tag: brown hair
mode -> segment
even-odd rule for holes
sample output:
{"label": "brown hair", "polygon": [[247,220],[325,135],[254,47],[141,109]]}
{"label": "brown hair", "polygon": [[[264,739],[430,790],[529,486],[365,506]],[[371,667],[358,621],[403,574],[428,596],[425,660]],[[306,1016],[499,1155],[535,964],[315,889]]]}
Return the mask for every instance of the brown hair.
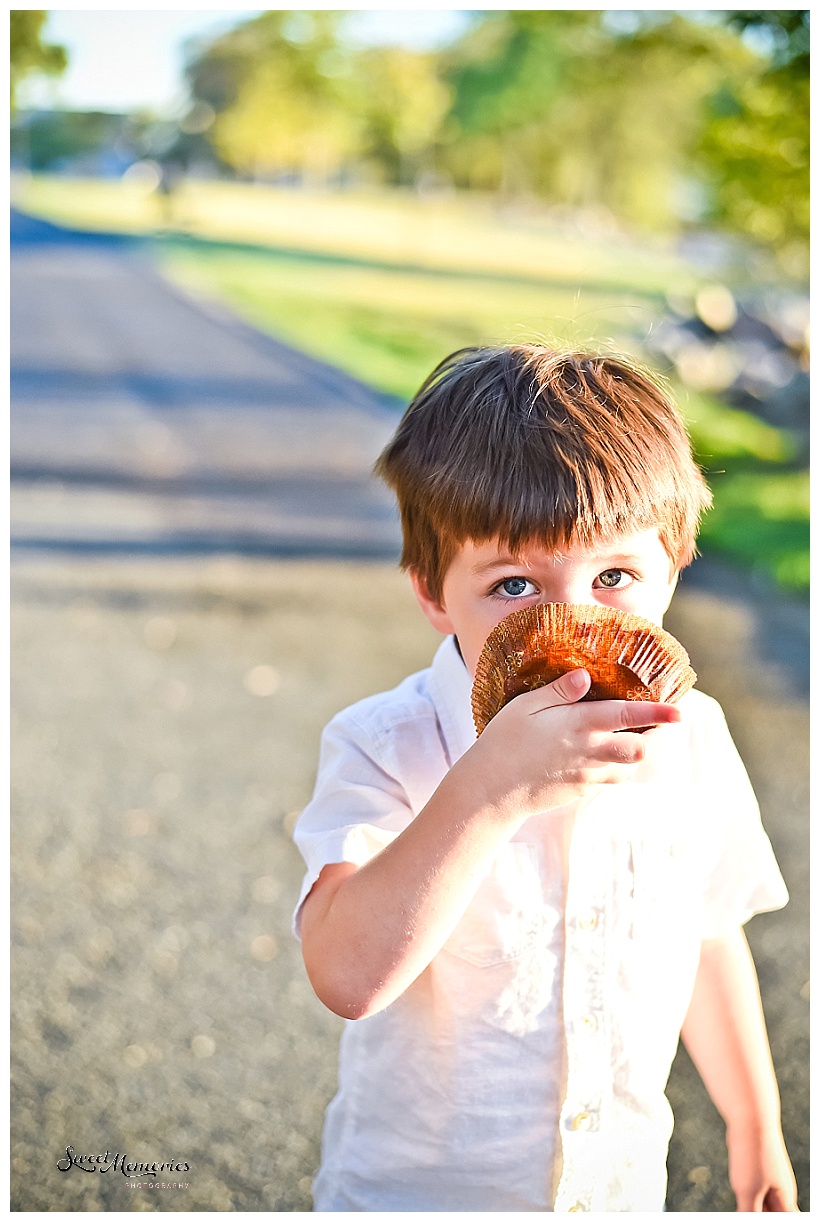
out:
{"label": "brown hair", "polygon": [[401,565],[417,572],[433,598],[440,598],[444,576],[458,548],[467,540],[482,542],[496,537],[514,553],[531,540],[553,550],[576,542],[585,547],[617,535],[654,527],[677,569],[693,560],[699,517],[712,498],[694,458],[679,410],[651,375],[620,358],[584,353],[560,353],[535,344],[493,348],[465,348],[448,356],[422,384],[374,469],[396,492],[401,512],[404,544]]}

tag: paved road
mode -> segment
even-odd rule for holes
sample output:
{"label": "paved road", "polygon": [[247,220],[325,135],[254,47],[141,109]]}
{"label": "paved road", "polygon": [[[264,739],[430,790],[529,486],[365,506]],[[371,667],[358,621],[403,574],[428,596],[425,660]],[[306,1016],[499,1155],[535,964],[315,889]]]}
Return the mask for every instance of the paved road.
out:
{"label": "paved road", "polygon": [[[157,278],[140,246],[103,239],[89,241],[19,218],[13,254],[13,970],[13,1208],[20,1210],[307,1210],[323,1109],[332,1090],[338,1022],[313,999],[287,926],[302,867],[287,833],[309,793],[320,729],[335,710],[427,663],[435,641],[393,565],[398,535],[392,506],[366,473],[396,417],[390,408],[352,381],[180,296]],[[794,898],[785,912],[757,918],[750,925],[783,1093],[787,1137],[808,1207],[807,611],[712,562],[701,561],[684,578],[667,624],[688,646],[704,689],[721,698],[757,788],[767,825]],[[720,1125],[682,1054],[669,1085],[678,1123],[670,1158],[671,1210],[730,1210]],[[129,1189],[122,1174],[61,1173],[55,1164],[69,1143],[84,1153],[125,1152],[132,1160],[188,1160],[184,1189]]]}
{"label": "paved road", "polygon": [[178,294],[154,272],[146,245],[103,237],[93,240],[17,214],[13,216],[11,273],[12,535],[14,545],[51,552],[205,554],[227,550],[235,554],[393,557],[398,543],[397,520],[388,493],[369,477],[369,467],[395,425],[395,409],[337,370],[308,359],[212,307]]}

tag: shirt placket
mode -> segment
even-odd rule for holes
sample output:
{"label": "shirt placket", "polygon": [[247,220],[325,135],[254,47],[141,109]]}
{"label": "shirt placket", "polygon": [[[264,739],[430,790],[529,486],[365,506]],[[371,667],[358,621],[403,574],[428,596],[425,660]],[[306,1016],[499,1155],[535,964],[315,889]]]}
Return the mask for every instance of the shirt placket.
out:
{"label": "shirt placket", "polygon": [[595,821],[587,811],[576,824],[571,849],[565,921],[566,955],[564,969],[563,1007],[566,1042],[566,1091],[559,1118],[562,1158],[562,1169],[554,1204],[554,1212],[582,1212],[607,1210],[604,1133],[607,1103],[611,1092],[611,1065],[610,1034],[605,999],[608,944],[612,930],[611,861],[602,850],[603,837],[595,834]]}

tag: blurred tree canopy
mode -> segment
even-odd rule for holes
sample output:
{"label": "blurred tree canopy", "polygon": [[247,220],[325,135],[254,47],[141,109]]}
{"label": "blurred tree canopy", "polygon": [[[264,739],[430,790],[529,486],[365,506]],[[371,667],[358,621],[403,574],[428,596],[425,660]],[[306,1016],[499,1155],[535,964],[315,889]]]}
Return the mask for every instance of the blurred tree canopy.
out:
{"label": "blurred tree canopy", "polygon": [[193,48],[186,74],[194,97],[212,107],[217,115],[211,138],[219,156],[241,174],[259,177],[302,175],[310,181],[328,182],[349,166],[366,164],[376,168],[379,177],[390,183],[413,183],[427,160],[450,101],[434,56],[391,48],[380,48],[353,55],[344,44],[341,30],[344,12],[270,11],[246,23],[210,44]]}
{"label": "blurred tree canopy", "polygon": [[712,216],[732,228],[773,245],[794,248],[797,256],[809,241],[809,12],[780,10],[736,11],[727,13],[727,24],[760,48],[766,66],[733,83],[725,82],[709,99],[708,120],[703,129],[700,152],[713,186]]}
{"label": "blurred tree canopy", "polygon": [[536,198],[566,209],[588,208],[628,225],[665,233],[704,223],[722,226],[782,252],[794,267],[801,267],[808,239],[808,125],[809,11],[775,10],[570,10],[476,11],[461,38],[438,52],[417,52],[393,47],[355,48],[346,40],[344,11],[268,11],[208,43],[191,46],[187,73],[193,97],[213,108],[217,117],[208,135],[222,161],[243,176],[325,183],[374,180],[398,186],[432,182],[488,191],[511,199]]}
{"label": "blurred tree canopy", "polygon": [[353,83],[349,68],[340,52],[338,30],[341,12],[269,11],[223,36],[190,64],[189,78],[194,96],[212,106],[216,114],[211,138],[220,157],[241,172],[256,177],[298,171],[308,178],[325,182],[358,152],[361,121],[352,91]]}
{"label": "blurred tree canopy", "polygon": [[67,65],[67,54],[62,46],[43,43],[40,33],[47,17],[47,11],[33,10],[10,10],[10,77],[11,109],[13,114],[16,106],[17,91],[20,83],[27,75],[38,72],[56,75],[62,72]]}
{"label": "blurred tree canopy", "polygon": [[451,52],[447,73],[456,88],[447,145],[450,163],[457,160],[457,180],[511,192],[535,194],[573,207],[602,205],[618,218],[651,229],[668,230],[700,208],[690,157],[701,127],[704,101],[723,81],[749,69],[753,56],[722,26],[703,25],[678,14],[540,10],[492,14]]}
{"label": "blurred tree canopy", "polygon": [[357,60],[358,103],[362,119],[361,148],[365,162],[380,167],[383,178],[396,185],[412,185],[434,171],[435,150],[442,123],[450,108],[451,92],[441,78],[438,61],[435,55],[388,47],[373,49],[360,55]]}

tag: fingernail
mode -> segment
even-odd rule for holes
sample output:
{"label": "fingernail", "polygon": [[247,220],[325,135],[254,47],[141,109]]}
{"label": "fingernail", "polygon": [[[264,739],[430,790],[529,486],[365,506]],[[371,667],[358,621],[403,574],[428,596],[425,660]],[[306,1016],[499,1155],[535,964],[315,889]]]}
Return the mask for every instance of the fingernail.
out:
{"label": "fingernail", "polygon": [[586,670],[578,670],[570,674],[569,679],[572,686],[579,690],[585,688],[587,684],[587,680],[588,676]]}

